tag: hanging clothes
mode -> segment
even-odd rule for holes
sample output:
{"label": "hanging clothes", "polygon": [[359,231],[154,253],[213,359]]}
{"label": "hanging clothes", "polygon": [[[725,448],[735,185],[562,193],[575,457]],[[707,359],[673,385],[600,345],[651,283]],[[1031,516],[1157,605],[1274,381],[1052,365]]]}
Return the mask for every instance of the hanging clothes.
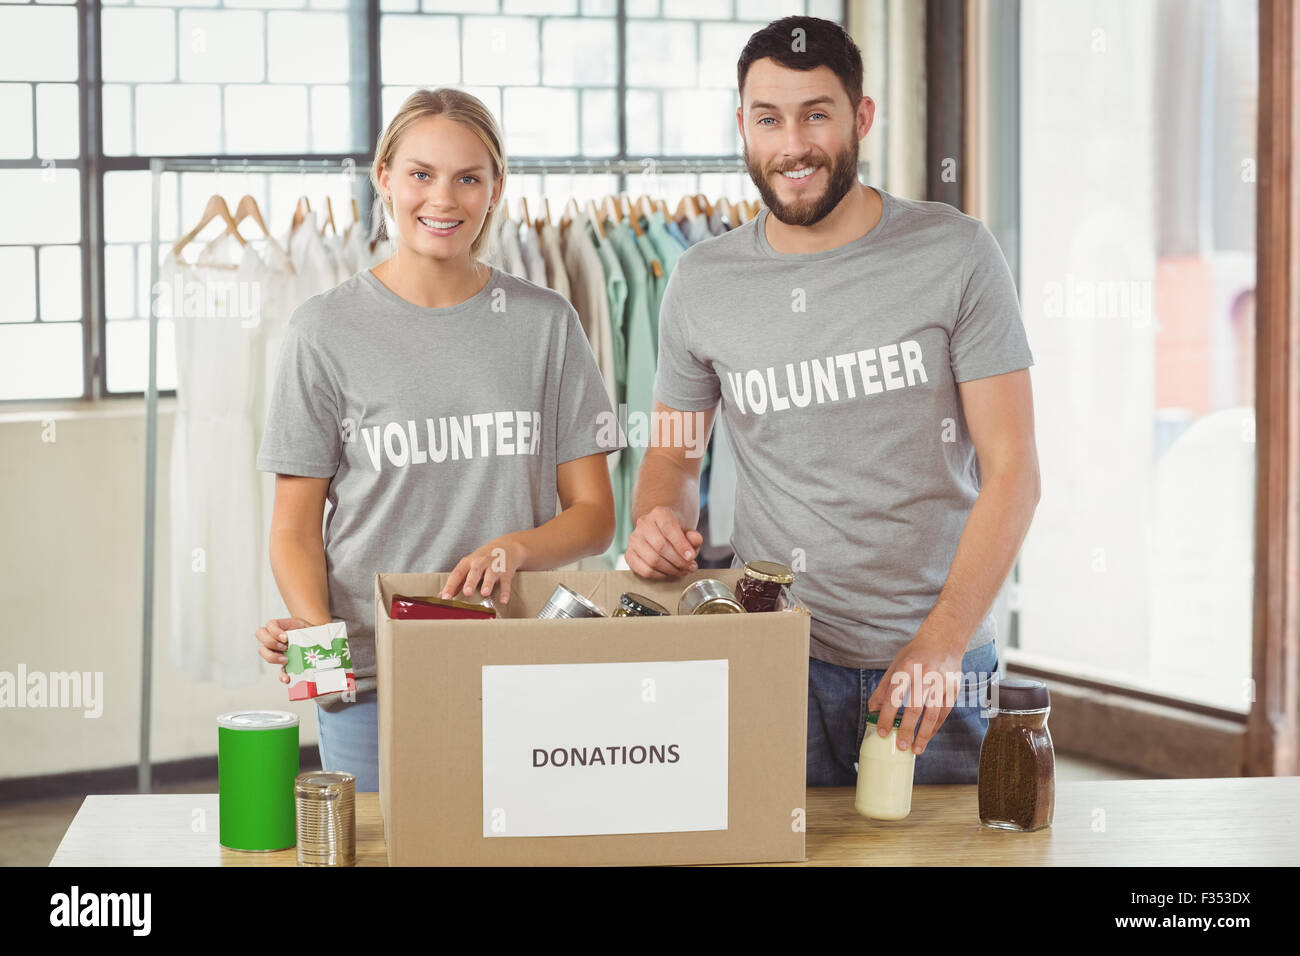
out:
{"label": "hanging clothes", "polygon": [[191,266],[169,251],[159,270],[164,289],[180,281],[184,299],[162,305],[174,313],[177,393],[170,466],[171,655],[174,665],[196,681],[214,681],[227,688],[250,686],[262,677],[262,661],[249,651],[248,628],[261,612],[259,555],[260,515],[260,481],[249,467],[257,448],[252,408],[260,331],[252,316],[255,287],[241,283],[237,268],[243,253],[235,237],[226,233],[208,244]]}
{"label": "hanging clothes", "polygon": [[708,226],[710,231],[713,236],[718,236],[728,231],[731,227],[730,220],[724,215],[720,205],[715,204],[712,212],[708,218]]}
{"label": "hanging clothes", "polygon": [[525,267],[526,277],[529,281],[544,288],[548,288],[545,263],[540,250],[538,235],[530,223],[524,223],[520,233],[521,252]]}
{"label": "hanging clothes", "polygon": [[682,222],[682,229],[689,244],[693,245],[714,235],[710,228],[710,219],[702,214],[694,218],[688,217]]}
{"label": "hanging clothes", "polygon": [[679,249],[683,251],[690,245],[679,224],[673,219],[667,218],[664,226],[677,244]]}
{"label": "hanging clothes", "polygon": [[519,233],[519,223],[502,213],[497,219],[496,246],[501,268],[514,275],[527,277],[527,270],[523,259]]}
{"label": "hanging clothes", "polygon": [[545,265],[546,283],[548,287],[558,292],[572,303],[573,299],[571,285],[564,261],[562,244],[559,231],[549,222],[543,222],[539,235],[539,246]]}

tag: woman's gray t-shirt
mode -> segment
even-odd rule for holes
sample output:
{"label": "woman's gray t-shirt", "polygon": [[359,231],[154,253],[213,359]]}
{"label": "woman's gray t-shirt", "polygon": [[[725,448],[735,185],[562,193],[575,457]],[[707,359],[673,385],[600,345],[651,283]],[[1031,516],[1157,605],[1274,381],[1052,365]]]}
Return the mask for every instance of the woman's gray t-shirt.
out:
{"label": "woman's gray t-shirt", "polygon": [[[613,416],[606,389],[575,310],[561,295],[494,268],[485,287],[465,302],[446,308],[424,308],[399,297],[366,268],[332,289],[307,299],[294,311],[284,339],[257,464],[260,471],[329,479],[324,538],[331,615],[346,622],[357,691],[374,688],[374,574],[448,571],[467,554],[502,534],[535,528],[556,516],[556,465],[615,448],[601,446],[601,424]],[[317,699],[328,710],[342,701],[336,693]]]}

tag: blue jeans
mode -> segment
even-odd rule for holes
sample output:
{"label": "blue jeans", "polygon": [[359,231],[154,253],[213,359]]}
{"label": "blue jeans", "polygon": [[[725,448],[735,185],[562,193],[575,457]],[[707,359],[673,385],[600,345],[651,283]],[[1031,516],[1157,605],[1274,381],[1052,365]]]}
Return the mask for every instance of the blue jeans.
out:
{"label": "blue jeans", "polygon": [[323,769],[349,772],[355,774],[355,792],[378,792],[378,732],[377,691],[357,693],[357,699],[331,712],[317,706],[318,748]]}
{"label": "blue jeans", "polygon": [[[847,668],[810,658],[809,673],[806,782],[808,786],[849,786],[857,784],[856,766],[864,733],[875,728],[866,721],[868,701],[886,671]],[[988,726],[988,716],[981,716],[981,706],[977,703],[970,706],[954,706],[943,724],[916,758],[914,784],[953,784],[977,782],[980,749]],[[969,704],[971,686],[987,701],[988,678],[999,668],[995,642],[990,642],[963,655],[962,670],[965,675],[958,704]]]}

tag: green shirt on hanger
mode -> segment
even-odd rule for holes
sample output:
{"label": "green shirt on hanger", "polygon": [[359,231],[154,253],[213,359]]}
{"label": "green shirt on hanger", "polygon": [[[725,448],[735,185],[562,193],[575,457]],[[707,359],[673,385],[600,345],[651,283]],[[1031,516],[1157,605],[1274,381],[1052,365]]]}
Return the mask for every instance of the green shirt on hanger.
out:
{"label": "green shirt on hanger", "polygon": [[626,385],[626,310],[628,295],[628,285],[618,256],[609,240],[600,236],[587,221],[585,227],[589,237],[595,246],[604,271],[612,337],[617,400],[616,405],[624,401]]}

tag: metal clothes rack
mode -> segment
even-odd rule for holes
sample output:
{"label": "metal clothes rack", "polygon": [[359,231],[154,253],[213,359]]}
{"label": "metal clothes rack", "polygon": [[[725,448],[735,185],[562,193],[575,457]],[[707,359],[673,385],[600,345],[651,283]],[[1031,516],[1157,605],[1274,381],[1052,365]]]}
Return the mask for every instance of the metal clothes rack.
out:
{"label": "metal clothes rack", "polygon": [[[151,792],[150,762],[156,511],[157,432],[157,313],[150,295],[148,347],[149,351],[146,402],[144,559],[142,591],[142,635],[140,749],[137,783],[139,793]],[[165,172],[339,173],[349,169],[368,180],[365,170],[369,161],[364,155],[344,155],[310,160],[284,160],[271,157],[240,159],[195,158],[156,158],[150,161],[151,181],[150,290],[157,288],[159,271],[161,177]],[[651,157],[636,160],[544,159],[507,160],[507,174],[565,174],[569,175],[616,174],[624,177],[631,174],[662,175],[730,173],[744,174],[747,170],[742,159],[722,160],[712,157]],[[626,178],[620,179],[620,191],[626,187]]]}

